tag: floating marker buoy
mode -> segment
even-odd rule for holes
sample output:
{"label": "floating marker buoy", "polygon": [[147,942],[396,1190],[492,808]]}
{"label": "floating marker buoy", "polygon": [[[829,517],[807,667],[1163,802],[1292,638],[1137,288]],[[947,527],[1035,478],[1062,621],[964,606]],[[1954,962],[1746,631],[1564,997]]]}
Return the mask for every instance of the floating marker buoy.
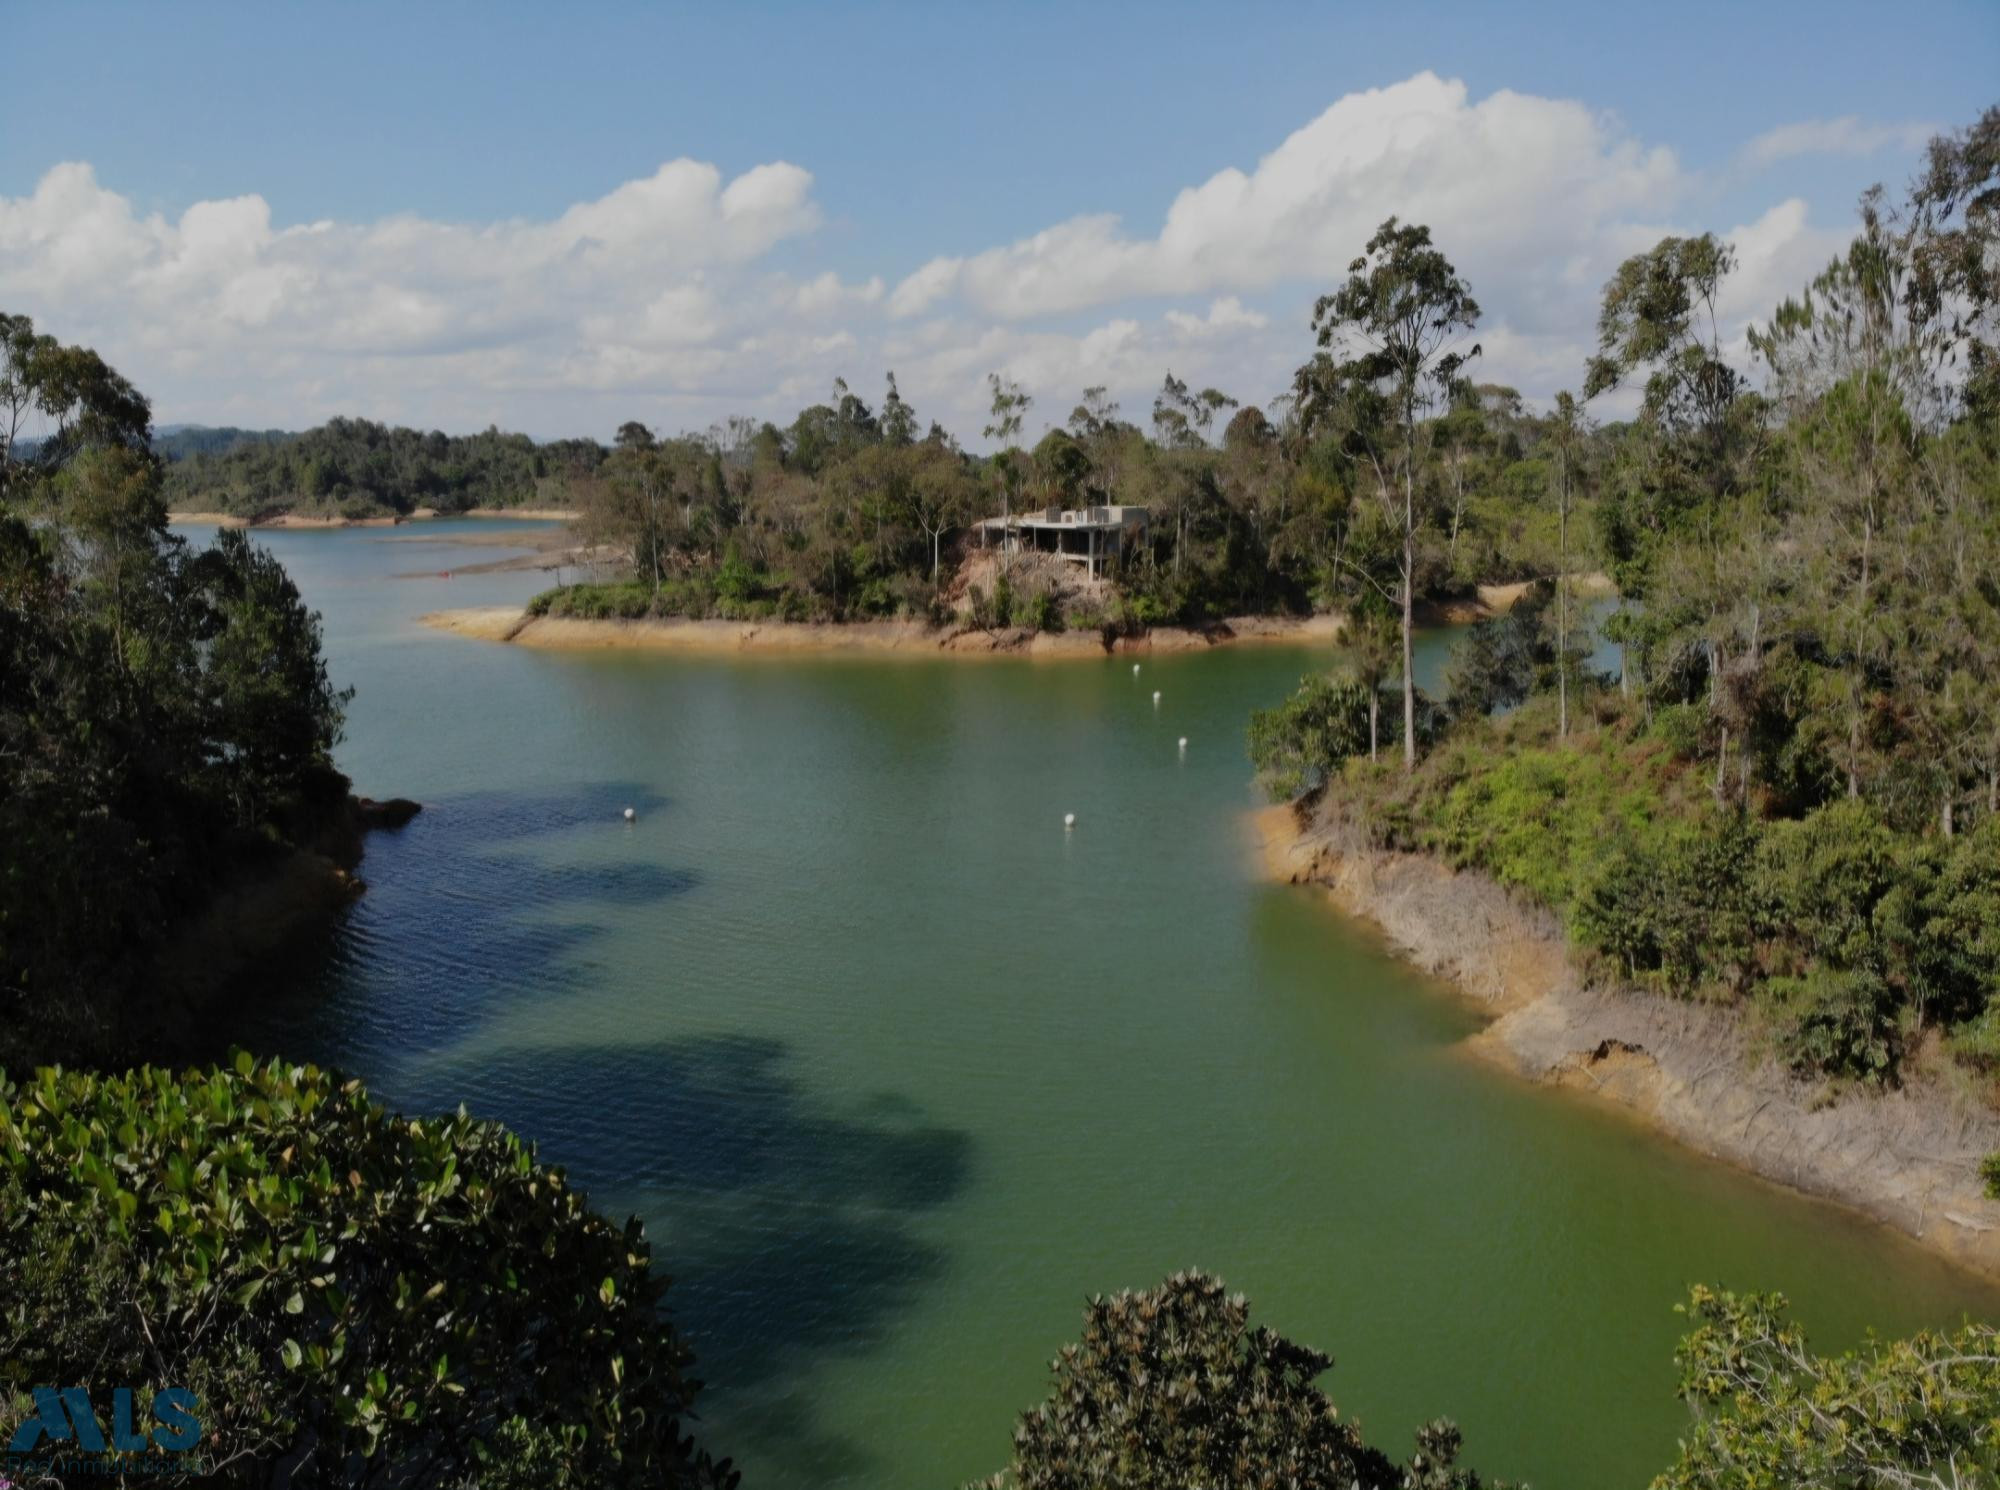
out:
{"label": "floating marker buoy", "polygon": [[1138,663],[1134,663],[1132,669],[1133,675],[1138,675],[1141,670],[1141,665]]}
{"label": "floating marker buoy", "polygon": [[623,811],[623,817],[628,822],[636,820],[636,812],[634,808],[628,806]]}
{"label": "floating marker buoy", "polygon": [[1184,753],[1186,751],[1188,743],[1187,737],[1180,737],[1178,741],[1179,750]]}
{"label": "floating marker buoy", "polygon": [[1066,829],[1073,829],[1076,821],[1076,815],[1073,812],[1065,814],[1064,825]]}
{"label": "floating marker buoy", "polygon": [[1160,703],[1162,694],[1159,690],[1155,690],[1153,694],[1153,701],[1156,706]]}

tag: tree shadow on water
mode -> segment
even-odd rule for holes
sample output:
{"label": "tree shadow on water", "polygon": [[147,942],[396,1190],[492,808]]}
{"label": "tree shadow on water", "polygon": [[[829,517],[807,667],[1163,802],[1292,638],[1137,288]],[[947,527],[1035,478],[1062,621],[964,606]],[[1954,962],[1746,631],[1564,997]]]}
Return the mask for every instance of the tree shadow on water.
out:
{"label": "tree shadow on water", "polygon": [[[628,841],[652,817],[669,811],[669,799],[631,783],[613,782],[538,793],[477,792],[437,799],[399,830],[370,834],[360,871],[368,890],[336,921],[244,977],[233,1016],[208,1033],[217,1051],[231,1043],[342,1066],[379,1081],[395,1063],[460,1042],[471,1028],[522,998],[557,999],[598,981],[587,947],[603,930],[592,910],[641,908],[684,896],[702,883],[697,870],[656,863],[657,844]],[[621,817],[626,805],[639,813],[639,828],[629,827]]]}
{"label": "tree shadow on water", "polygon": [[426,1068],[423,1084],[441,1103],[459,1101],[536,1139],[543,1159],[564,1165],[602,1211],[642,1216],[658,1267],[672,1277],[669,1309],[697,1352],[697,1371],[736,1430],[756,1441],[716,1449],[780,1460],[816,1484],[862,1474],[868,1461],[864,1447],[825,1424],[803,1382],[817,1357],[864,1355],[886,1346],[897,1319],[922,1289],[943,1277],[949,1258],[919,1223],[960,1195],[969,1181],[972,1147],[968,1133],[931,1124],[913,1102],[889,1096],[842,1108],[813,1097],[794,1073],[783,1042],[746,1036],[714,1036],[644,1045],[523,1050]]}

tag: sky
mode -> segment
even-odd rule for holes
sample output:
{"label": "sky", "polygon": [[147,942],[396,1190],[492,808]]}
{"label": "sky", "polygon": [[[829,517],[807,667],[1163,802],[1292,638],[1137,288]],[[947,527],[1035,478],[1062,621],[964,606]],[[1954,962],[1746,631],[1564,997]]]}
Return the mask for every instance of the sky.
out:
{"label": "sky", "polygon": [[1426,223],[1482,303],[1480,375],[1542,401],[1580,380],[1602,285],[1621,259],[1671,233],[1717,231],[1741,260],[1723,301],[1731,339],[1799,287],[1846,241],[1863,187],[1907,182],[1926,139],[2000,101],[2000,0],[1719,4],[1529,3],[918,5],[101,5],[11,5],[0,18],[0,308],[101,353],[152,397],[157,421],[302,428],[341,413],[461,433],[486,427],[605,438],[628,418],[671,433],[740,413],[785,422],[842,377],[873,402],[890,370],[915,409],[981,449],[989,372],[1016,378],[1033,396],[1030,438],[1101,383],[1142,423],[1165,373],[1266,404],[1313,349],[1309,311],[1388,215]]}

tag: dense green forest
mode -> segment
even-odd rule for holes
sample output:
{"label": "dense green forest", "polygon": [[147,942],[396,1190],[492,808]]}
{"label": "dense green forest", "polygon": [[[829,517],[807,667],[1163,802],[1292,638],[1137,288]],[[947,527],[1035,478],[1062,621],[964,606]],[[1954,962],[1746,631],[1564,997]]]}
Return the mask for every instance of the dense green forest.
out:
{"label": "dense green forest", "polygon": [[287,514],[358,519],[408,515],[424,508],[445,514],[486,507],[565,505],[571,482],[595,469],[606,452],[592,440],[568,440],[545,444],[494,429],[464,437],[392,427],[361,419],[339,418],[303,433],[188,430],[155,439],[153,447],[168,460],[162,488],[169,508],[177,512],[217,512],[258,519]]}
{"label": "dense green forest", "polygon": [[[1735,261],[1714,238],[1668,239],[1623,264],[1603,293],[1599,351],[1556,413],[1565,424],[1550,499],[1588,515],[1567,520],[1570,561],[1508,617],[1480,624],[1455,653],[1442,699],[1410,698],[1413,730],[1391,719],[1385,733],[1404,744],[1403,769],[1385,768],[1370,724],[1388,667],[1364,647],[1341,676],[1309,679],[1291,702],[1252,721],[1252,750],[1277,795],[1323,794],[1322,810],[1377,846],[1432,852],[1489,874],[1559,911],[1575,945],[1610,980],[1745,1006],[1799,1073],[1892,1083],[1914,1058],[1948,1056],[1989,1077],[2000,1061],[2000,110],[1938,141],[1904,202],[1870,192],[1852,245],[1751,335],[1761,391],[1715,339],[1713,305]],[[1625,383],[1640,392],[1638,419],[1586,441],[1589,400]],[[1565,574],[1601,564],[1616,596],[1597,625]],[[1599,637],[1614,642],[1624,665],[1601,675],[1588,662]]]}
{"label": "dense green forest", "polygon": [[[515,433],[446,436],[343,418],[295,436],[207,430],[155,441],[170,458],[164,487],[169,508],[267,518],[287,513],[353,519],[521,505],[582,512],[591,536],[629,555],[629,579],[550,594],[541,608],[588,616],[679,615],[832,620],[892,616],[998,625],[1123,629],[1338,607],[1366,588],[1397,540],[1377,445],[1393,433],[1380,423],[1328,439],[1317,401],[1340,396],[1309,376],[1267,412],[1167,374],[1144,425],[1128,420],[1103,388],[1086,389],[1063,423],[1022,449],[1034,395],[997,373],[990,379],[992,456],[973,456],[935,421],[924,426],[890,374],[876,406],[839,382],[827,402],[804,409],[786,426],[735,417],[701,433],[662,438],[636,420],[622,425],[611,448],[583,438],[540,444]],[[1448,410],[1424,426],[1441,450],[1424,497],[1443,517],[1418,559],[1418,593],[1440,598],[1548,572],[1555,561],[1557,517],[1544,498],[1558,431],[1508,387],[1462,380],[1451,387]],[[1074,585],[1059,566],[1022,564],[959,581],[973,522],[984,516],[1087,503],[1144,506],[1154,515],[1151,542],[1114,567],[1108,585]]]}
{"label": "dense green forest", "polygon": [[176,1017],[161,961],[217,894],[350,827],[347,784],[330,763],[344,704],[321,659],[318,624],[275,559],[235,532],[201,549],[168,532],[146,400],[93,353],[36,333],[25,317],[0,318],[0,417],[32,409],[55,430],[24,454],[10,443],[0,455],[0,844],[0,1061],[25,1048],[45,1057],[119,1049]]}
{"label": "dense green forest", "polygon": [[[990,376],[992,455],[972,456],[936,422],[924,426],[890,374],[876,406],[842,383],[785,428],[738,418],[705,433],[661,440],[640,423],[625,424],[608,459],[570,490],[592,536],[633,556],[629,580],[553,591],[538,603],[545,612],[590,616],[676,615],[831,620],[897,616],[943,623],[1127,632],[1158,624],[1203,624],[1242,614],[1301,613],[1350,605],[1393,568],[1399,537],[1384,448],[1399,438],[1382,403],[1352,398],[1311,367],[1269,412],[1167,374],[1144,425],[1127,418],[1102,387],[1087,388],[1061,424],[1021,447],[1035,395],[1007,377]],[[1559,431],[1508,387],[1454,379],[1439,417],[1424,420],[1422,437],[1440,452],[1424,472],[1424,500],[1444,517],[1417,556],[1416,594],[1437,598],[1546,573],[1556,563],[1559,519],[1544,498]],[[978,555],[967,526],[984,516],[1108,504],[1147,508],[1150,539],[1111,565],[1107,583],[1081,583],[1060,564],[965,564]]]}

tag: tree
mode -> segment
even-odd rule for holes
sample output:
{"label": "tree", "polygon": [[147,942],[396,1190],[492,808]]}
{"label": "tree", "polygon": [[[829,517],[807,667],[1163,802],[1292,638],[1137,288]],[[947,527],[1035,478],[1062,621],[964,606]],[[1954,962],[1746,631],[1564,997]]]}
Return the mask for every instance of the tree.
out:
{"label": "tree", "polygon": [[1559,737],[1567,737],[1569,720],[1569,676],[1572,647],[1568,602],[1570,586],[1568,536],[1573,484],[1589,429],[1581,405],[1569,391],[1558,392],[1555,410],[1550,422],[1549,436],[1556,453],[1555,497],[1559,519],[1559,554],[1556,581],[1557,626],[1556,654],[1559,708]]}
{"label": "tree", "polygon": [[1467,500],[1466,467],[1492,439],[1476,390],[1464,382],[1452,394],[1450,408],[1437,422],[1435,435],[1447,454],[1451,485],[1451,510],[1449,527],[1448,556],[1451,567],[1456,571],[1459,543],[1464,524]]}
{"label": "tree", "polygon": [[1054,505],[1079,506],[1091,471],[1091,462],[1081,443],[1064,430],[1052,428],[1037,445],[1030,458],[1042,486]]}
{"label": "tree", "polygon": [[1011,501],[1019,479],[1017,443],[1022,430],[1025,416],[1034,399],[1014,380],[991,372],[987,377],[991,394],[990,419],[983,431],[985,438],[996,441],[1000,447],[994,457],[994,465],[999,474],[1003,504],[1003,516],[1011,516]]}
{"label": "tree", "polygon": [[1717,299],[1723,282],[1736,265],[1734,249],[1709,233],[1691,238],[1666,237],[1650,251],[1627,258],[1604,289],[1599,321],[1599,351],[1588,363],[1583,391],[1586,399],[1598,397],[1640,371],[1645,373],[1642,416],[1672,439],[1694,445],[1696,467],[1712,494],[1723,492],[1734,478],[1733,449],[1734,415],[1745,380],[1722,358]]}
{"label": "tree", "polygon": [[1248,1322],[1248,1303],[1210,1276],[1184,1271],[1153,1290],[1093,1298],[1085,1309],[1083,1338],[1053,1361],[1051,1396],[1019,1418],[1010,1468],[986,1483],[995,1490],[1095,1490],[1112,1485],[1138,1490],[1260,1490],[1268,1485],[1307,1490],[1477,1490],[1483,1481],[1455,1464],[1461,1445],[1457,1429],[1442,1419],[1419,1430],[1417,1454],[1401,1469],[1361,1439],[1314,1383],[1332,1364],[1331,1357]]}
{"label": "tree", "polygon": [[[534,1460],[537,1483],[579,1490],[601,1486],[730,1487],[737,1477],[686,1435],[695,1391],[689,1350],[658,1313],[664,1289],[637,1221],[618,1225],[589,1210],[565,1177],[505,1128],[458,1114],[412,1121],[386,1112],[360,1085],[315,1069],[237,1055],[230,1066],[175,1073],[151,1066],[107,1076],[45,1068],[16,1084],[0,1076],[0,1269],[11,1282],[0,1302],[0,1346],[17,1372],[0,1391],[7,1420],[24,1418],[18,1382],[112,1382],[136,1388],[141,1402],[166,1385],[194,1390],[201,1437],[188,1451],[206,1473],[246,1486],[484,1485],[510,1460]],[[148,1451],[132,1479],[151,1482],[169,1465]]]}
{"label": "tree", "polygon": [[1417,535],[1421,521],[1416,499],[1419,414],[1457,382],[1467,362],[1479,354],[1479,346],[1464,347],[1462,338],[1476,326],[1481,311],[1464,280],[1432,242],[1428,227],[1399,224],[1392,216],[1369,241],[1363,255],[1350,263],[1347,283],[1316,301],[1312,323],[1320,348],[1349,350],[1348,369],[1386,393],[1401,432],[1400,464],[1402,474],[1400,596],[1402,619],[1405,768],[1413,771],[1416,759],[1416,712],[1413,641]]}
{"label": "tree", "polygon": [[1967,1324],[1949,1334],[1925,1331],[1903,1341],[1874,1340],[1841,1357],[1811,1354],[1802,1330],[1786,1320],[1782,1295],[1734,1294],[1697,1286],[1683,1309],[1696,1326],[1677,1349],[1681,1394],[1696,1414],[1676,1464],[1654,1481],[1654,1490],[1721,1490],[1725,1487],[1783,1486],[1790,1490],[1842,1490],[1858,1486],[1947,1488],[1991,1484],[2000,1472],[2000,1332],[1986,1324]]}
{"label": "tree", "polygon": [[1926,166],[1913,187],[1911,205],[1912,273],[1905,292],[1904,307],[1914,321],[1931,331],[1963,370],[1958,386],[1960,405],[1966,413],[1991,422],[2000,411],[2000,106],[1994,106],[1968,129],[1934,138],[1928,146]]}
{"label": "tree", "polygon": [[1068,421],[1071,433],[1079,440],[1094,440],[1100,438],[1118,422],[1119,404],[1108,397],[1106,385],[1094,385],[1085,389],[1077,406],[1073,409]]}
{"label": "tree", "polygon": [[[17,499],[32,482],[54,476],[85,449],[118,447],[145,453],[151,439],[150,403],[90,348],[63,345],[47,334],[37,334],[29,317],[0,312],[0,504]],[[43,428],[30,454],[23,449],[32,416]]]}
{"label": "tree", "polygon": [[893,369],[886,376],[887,387],[880,417],[882,437],[886,443],[899,446],[912,444],[914,440],[917,420],[914,410],[900,396]]}
{"label": "tree", "polygon": [[1303,678],[1298,689],[1279,707],[1252,712],[1248,735],[1251,761],[1272,800],[1282,801],[1321,787],[1342,764],[1373,742],[1377,701],[1363,682],[1314,674]]}
{"label": "tree", "polygon": [[942,534],[962,523],[971,509],[975,485],[958,451],[946,443],[927,441],[911,450],[909,474],[903,498],[908,516],[930,541],[930,578],[933,585],[937,584]]}
{"label": "tree", "polygon": [[1345,645],[1347,666],[1355,681],[1368,691],[1368,757],[1373,763],[1378,755],[1379,709],[1382,686],[1399,666],[1395,621],[1376,606],[1362,605],[1350,616]]}
{"label": "tree", "polygon": [[347,782],[330,764],[347,695],[331,686],[316,620],[271,555],[234,530],[200,550],[167,529],[159,462],[147,448],[144,399],[90,351],[27,335],[14,318],[7,374],[60,431],[13,467],[0,524],[0,1025],[0,1061],[123,1057],[186,988],[165,954],[217,894],[349,829]]}

